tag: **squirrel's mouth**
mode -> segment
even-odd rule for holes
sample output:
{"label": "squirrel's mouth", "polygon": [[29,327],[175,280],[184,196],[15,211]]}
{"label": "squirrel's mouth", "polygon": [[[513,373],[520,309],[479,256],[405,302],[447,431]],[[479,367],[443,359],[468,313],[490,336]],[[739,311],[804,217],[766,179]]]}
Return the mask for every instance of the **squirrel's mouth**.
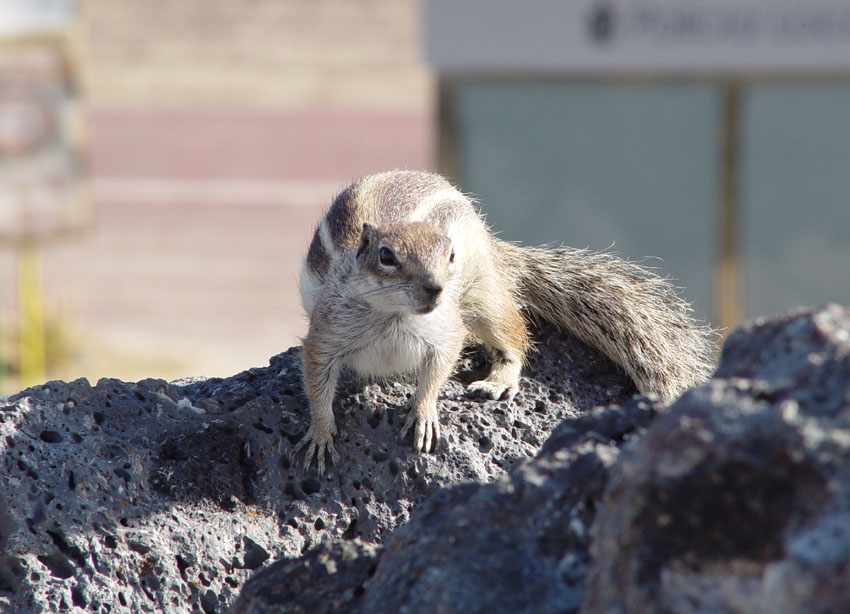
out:
{"label": "squirrel's mouth", "polygon": [[439,301],[437,300],[433,300],[417,308],[416,311],[418,314],[423,315],[430,313],[434,311],[438,305]]}

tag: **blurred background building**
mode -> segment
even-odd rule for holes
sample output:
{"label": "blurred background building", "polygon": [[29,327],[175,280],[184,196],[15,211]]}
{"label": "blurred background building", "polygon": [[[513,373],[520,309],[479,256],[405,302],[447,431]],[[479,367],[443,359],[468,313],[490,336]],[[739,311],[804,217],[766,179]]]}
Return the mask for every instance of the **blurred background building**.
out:
{"label": "blurred background building", "polygon": [[[47,339],[48,378],[117,377],[128,379],[198,375],[224,376],[267,363],[268,357],[295,344],[306,329],[296,290],[297,272],[316,220],[338,190],[360,174],[398,167],[433,167],[432,84],[421,57],[419,3],[412,0],[323,0],[319,2],[279,0],[88,0],[80,4],[78,38],[95,214],[92,226],[79,235],[39,243]],[[17,269],[15,248],[7,242],[0,253],[3,334],[6,339],[6,392],[17,386]],[[0,0],[0,19],[20,2],[48,13],[71,3],[45,0]]]}
{"label": "blurred background building", "polygon": [[509,2],[429,0],[426,13],[428,59],[439,75],[440,167],[485,202],[489,221],[509,239],[530,242],[560,242],[600,250],[608,248],[656,267],[682,284],[698,315],[728,330],[742,320],[824,301],[850,302],[850,2],[827,0],[708,0],[606,0]]}
{"label": "blurred background building", "polygon": [[[0,28],[16,3],[42,11],[76,9],[69,62],[82,92],[87,183],[95,211],[81,233],[37,242],[46,336],[47,378],[224,376],[266,363],[269,356],[295,344],[306,329],[296,290],[297,271],[316,219],[341,187],[360,174],[399,167],[441,169],[465,190],[480,195],[489,221],[505,238],[530,243],[555,242],[613,252],[649,263],[680,282],[699,315],[722,325],[804,304],[850,299],[850,4],[825,0],[774,3],[767,0],[689,2],[684,0],[548,2],[414,0],[89,0],[0,0]],[[21,241],[7,238],[0,253],[0,282],[6,392],[17,386],[21,286]]]}

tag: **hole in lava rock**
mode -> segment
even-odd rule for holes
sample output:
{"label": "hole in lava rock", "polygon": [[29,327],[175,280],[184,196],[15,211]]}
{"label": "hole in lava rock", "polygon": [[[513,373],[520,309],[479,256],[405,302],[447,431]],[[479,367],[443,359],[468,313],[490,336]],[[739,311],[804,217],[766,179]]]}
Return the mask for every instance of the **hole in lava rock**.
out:
{"label": "hole in lava rock", "polygon": [[312,478],[305,478],[301,483],[301,488],[305,494],[310,495],[320,492],[321,488],[321,483],[318,479]]}
{"label": "hole in lava rock", "polygon": [[52,576],[62,579],[67,579],[73,576],[74,572],[74,567],[68,558],[62,552],[56,552],[55,554],[42,556],[38,556],[37,559],[48,568]]}
{"label": "hole in lava rock", "polygon": [[40,433],[39,437],[42,441],[53,444],[62,442],[63,438],[59,432],[51,430],[44,430]]}

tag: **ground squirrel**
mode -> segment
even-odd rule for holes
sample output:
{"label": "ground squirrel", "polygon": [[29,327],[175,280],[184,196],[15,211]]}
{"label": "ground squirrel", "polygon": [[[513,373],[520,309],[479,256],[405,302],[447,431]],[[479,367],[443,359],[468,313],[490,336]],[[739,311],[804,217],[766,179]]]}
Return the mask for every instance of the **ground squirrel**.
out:
{"label": "ground squirrel", "polygon": [[494,399],[514,396],[529,342],[526,318],[552,322],[608,356],[630,376],[640,391],[671,400],[685,389],[706,380],[714,366],[713,332],[692,318],[690,307],[669,283],[646,268],[611,255],[570,248],[523,247],[498,239],[492,235],[472,201],[438,174],[415,171],[392,171],[360,178],[336,197],[314,234],[300,276],[300,293],[311,324],[303,345],[303,375],[311,409],[311,425],[296,450],[307,446],[306,467],[315,455],[321,473],[327,452],[336,463],[338,456],[332,440],[336,430],[332,404],[340,372],[345,367],[370,378],[412,373],[419,380],[401,436],[414,427],[414,449],[428,452],[441,436],[436,397],[468,342],[481,343],[491,352],[492,366],[486,379],[469,384],[470,393]]}

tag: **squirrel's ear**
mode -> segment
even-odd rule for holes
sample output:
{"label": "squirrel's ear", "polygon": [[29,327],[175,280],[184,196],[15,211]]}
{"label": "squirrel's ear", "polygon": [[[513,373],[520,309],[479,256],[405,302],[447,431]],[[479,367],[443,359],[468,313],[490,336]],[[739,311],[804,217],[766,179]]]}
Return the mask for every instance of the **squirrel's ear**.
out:
{"label": "squirrel's ear", "polygon": [[374,229],[370,224],[364,223],[362,229],[360,243],[356,253],[357,256],[360,256],[363,251],[367,249],[372,240]]}

